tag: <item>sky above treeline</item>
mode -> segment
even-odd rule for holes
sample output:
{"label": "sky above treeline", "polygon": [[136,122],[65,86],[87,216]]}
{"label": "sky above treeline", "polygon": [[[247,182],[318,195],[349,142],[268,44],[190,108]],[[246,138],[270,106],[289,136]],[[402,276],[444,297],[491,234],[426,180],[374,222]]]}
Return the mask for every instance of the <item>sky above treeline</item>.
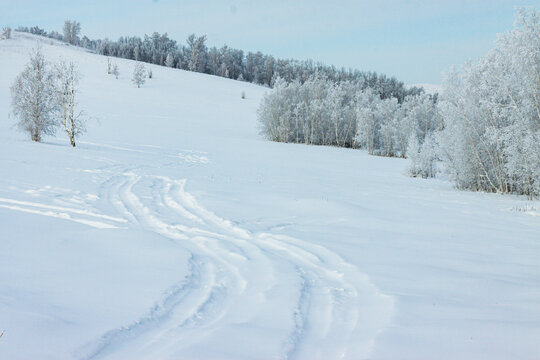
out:
{"label": "sky above treeline", "polygon": [[379,72],[394,76],[408,84],[424,83],[442,84],[445,72],[453,65],[459,65],[470,59],[477,59],[491,49],[498,34],[511,30],[517,8],[527,6],[540,7],[540,0],[507,1],[503,0],[378,0],[365,1],[295,0],[250,1],[232,0],[84,0],[0,0],[0,26],[39,26],[48,31],[53,30],[61,32],[64,19],[71,19],[81,22],[82,33],[92,39],[107,37],[114,40],[121,36],[140,36],[154,32],[165,33],[182,44],[190,33],[207,34],[207,45],[220,47],[224,44],[247,51],[259,51],[280,58],[311,59],[340,67],[348,67]]}

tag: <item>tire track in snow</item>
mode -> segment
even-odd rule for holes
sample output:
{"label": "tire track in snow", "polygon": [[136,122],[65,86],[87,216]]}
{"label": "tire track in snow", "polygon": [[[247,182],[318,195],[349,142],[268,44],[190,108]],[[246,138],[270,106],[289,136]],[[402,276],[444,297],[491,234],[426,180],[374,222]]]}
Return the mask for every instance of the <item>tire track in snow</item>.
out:
{"label": "tire track in snow", "polygon": [[309,285],[309,281],[303,269],[298,268],[297,271],[301,279],[300,295],[299,296],[298,302],[293,314],[294,320],[294,327],[286,339],[283,345],[283,358],[290,359],[297,353],[306,325],[306,315],[308,311],[310,290]]}
{"label": "tire track in snow", "polygon": [[112,204],[133,223],[162,235],[172,241],[184,243],[188,238],[185,233],[198,235],[192,239],[197,241],[196,251],[192,251],[188,245],[187,248],[191,253],[190,267],[187,278],[178,285],[171,288],[161,301],[156,304],[148,313],[131,324],[105,333],[99,340],[82,348],[82,359],[92,359],[101,358],[122,350],[136,339],[150,332],[159,333],[166,333],[173,329],[183,329],[200,327],[219,318],[224,311],[223,306],[227,304],[225,298],[229,292],[245,285],[241,280],[235,268],[231,269],[226,262],[219,260],[220,255],[211,250],[206,244],[212,238],[204,238],[200,235],[215,235],[203,230],[180,225],[173,225],[163,222],[143,203],[142,199],[135,194],[133,189],[143,178],[132,172],[125,172],[122,176],[113,178],[106,182],[106,187],[111,190],[109,197]]}
{"label": "tire track in snow", "polygon": [[[388,323],[393,306],[392,299],[379,293],[377,289],[369,282],[369,278],[347,263],[339,256],[320,246],[311,244],[294,238],[263,233],[254,235],[207,210],[198,203],[193,196],[185,191],[185,181],[181,181],[175,194],[184,207],[199,216],[208,220],[223,231],[246,240],[257,245],[264,253],[273,253],[285,259],[297,268],[303,269],[298,273],[302,283],[297,308],[304,312],[302,321],[298,323],[298,311],[294,311],[295,324],[292,333],[284,342],[285,358],[318,359],[342,358],[347,356],[348,343],[352,336],[360,333],[363,337],[363,349],[355,349],[356,354],[351,354],[352,358],[369,356],[374,339],[380,330]],[[369,312],[378,308],[381,310],[380,319],[373,319]],[[357,326],[361,319],[368,323]],[[370,307],[361,311],[361,305]],[[310,303],[309,307],[305,305],[306,300]]]}
{"label": "tire track in snow", "polygon": [[118,218],[96,213],[86,210],[74,208],[70,208],[33,202],[16,200],[14,199],[0,198],[0,208],[1,208],[38,215],[62,219],[86,225],[100,229],[111,229],[118,228],[120,223],[126,223],[124,219]]}
{"label": "tire track in snow", "polygon": [[[341,358],[346,357],[349,339],[358,333],[363,336],[362,349],[356,348],[351,358],[368,357],[374,340],[380,330],[388,323],[393,305],[392,299],[379,293],[377,289],[369,282],[369,278],[355,267],[345,262],[342,258],[323,247],[293,238],[265,233],[252,235],[248,231],[233,225],[230,221],[223,219],[201,206],[192,195],[185,191],[185,181],[178,182],[177,197],[184,207],[199,216],[206,219],[224,232],[247,240],[252,244],[256,244],[264,253],[272,253],[286,260],[297,269],[302,269],[298,275],[301,279],[301,290],[296,308],[306,312],[303,316],[304,320],[299,323],[296,310],[294,312],[295,326],[290,336],[285,340],[283,345],[285,358],[318,359]],[[381,309],[380,320],[371,318],[369,312],[377,308]],[[308,297],[312,305],[307,308],[304,303]],[[371,325],[367,322],[358,326],[360,320],[367,321],[369,317]],[[370,306],[362,311],[361,306]]]}
{"label": "tire track in snow", "polygon": [[109,331],[102,336],[99,340],[84,348],[85,354],[80,358],[85,359],[94,359],[106,355],[115,350],[115,348],[144,333],[170,318],[174,309],[194,291],[202,286],[201,281],[203,268],[201,269],[202,261],[192,256],[189,262],[189,268],[187,277],[182,282],[168,290],[164,298],[150,309],[149,313],[130,325]]}
{"label": "tire track in snow", "polygon": [[[144,344],[137,354],[159,354],[162,349],[168,349],[180,355],[183,349],[208,341],[214,333],[230,328],[245,317],[235,304],[248,304],[253,317],[268,311],[279,311],[276,315],[290,329],[282,333],[281,347],[275,349],[273,357],[287,359],[311,359],[356,358],[369,356],[375,337],[388,322],[393,305],[390,298],[380,294],[365,275],[326,248],[293,238],[265,233],[253,234],[201,206],[193,196],[185,191],[185,180],[173,180],[166,177],[137,175],[133,169],[105,183],[111,203],[132,222],[147,230],[153,231],[186,248],[197,263],[203,263],[204,274],[194,274],[192,269],[182,284],[174,287],[149,313],[130,325],[106,332],[84,359],[114,356],[121,358],[129,344],[133,344],[144,334],[151,333],[152,342]],[[285,286],[296,295],[296,300],[280,307],[282,300],[272,294]],[[290,273],[297,279],[291,283]],[[151,194],[142,194],[150,188]]]}

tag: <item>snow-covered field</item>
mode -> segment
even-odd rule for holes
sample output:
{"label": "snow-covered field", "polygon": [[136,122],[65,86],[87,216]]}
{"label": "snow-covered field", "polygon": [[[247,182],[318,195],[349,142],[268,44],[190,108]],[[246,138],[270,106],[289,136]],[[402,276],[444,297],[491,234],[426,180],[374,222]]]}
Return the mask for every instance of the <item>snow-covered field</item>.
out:
{"label": "snow-covered field", "polygon": [[[257,133],[256,110],[265,88],[212,76],[152,66],[154,77],[138,90],[130,81],[134,62],[118,59],[120,80],[106,74],[106,58],[45,39],[15,32],[15,39],[0,41],[0,327],[0,359],[502,359],[539,359],[540,351],[540,204],[511,196],[461,192],[445,181],[413,179],[404,176],[405,160],[368,156],[364,151],[266,142]],[[81,105],[91,117],[87,133],[73,150],[63,133],[40,144],[31,142],[14,128],[10,110],[9,87],[28,59],[28,52],[40,41],[48,60],[74,59],[84,76],[81,83]]]}

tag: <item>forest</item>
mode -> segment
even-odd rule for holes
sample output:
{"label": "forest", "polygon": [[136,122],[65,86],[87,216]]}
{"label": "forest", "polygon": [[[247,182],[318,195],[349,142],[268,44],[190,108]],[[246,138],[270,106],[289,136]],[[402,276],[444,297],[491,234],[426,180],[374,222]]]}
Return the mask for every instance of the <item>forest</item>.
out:
{"label": "forest", "polygon": [[336,82],[320,74],[313,75],[305,82],[276,80],[273,91],[263,99],[259,112],[261,131],[266,138],[274,141],[362,148],[375,155],[406,157],[410,159],[410,176],[433,177],[439,172],[447,174],[459,188],[479,191],[523,194],[531,198],[540,196],[540,15],[535,9],[520,9],[517,14],[515,28],[498,38],[494,49],[476,62],[470,62],[448,72],[440,95],[410,94],[403,98],[383,97],[371,88],[364,88],[353,82]]}

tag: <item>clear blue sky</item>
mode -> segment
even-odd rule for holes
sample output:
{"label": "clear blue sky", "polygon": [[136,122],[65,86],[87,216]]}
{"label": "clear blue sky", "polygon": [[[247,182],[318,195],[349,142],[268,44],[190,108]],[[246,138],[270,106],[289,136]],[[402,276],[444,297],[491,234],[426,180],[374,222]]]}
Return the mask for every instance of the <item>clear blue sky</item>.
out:
{"label": "clear blue sky", "polygon": [[227,45],[249,51],[260,51],[279,57],[303,59],[309,58],[330,64],[380,72],[395,76],[407,83],[442,83],[442,74],[453,64],[457,65],[485,54],[492,47],[497,34],[511,29],[516,8],[522,6],[534,6],[540,10],[540,0],[446,0],[378,0],[337,1],[325,0],[284,0],[261,1],[226,0],[123,0],[119,1],[109,0],[68,1],[54,0],[0,0],[0,26],[37,25],[48,30],[61,30],[64,19],[72,19],[81,22],[83,34],[91,38],[117,38],[122,35],[141,35],[155,31],[166,32],[174,39],[183,43],[189,33],[207,34],[209,46]]}

